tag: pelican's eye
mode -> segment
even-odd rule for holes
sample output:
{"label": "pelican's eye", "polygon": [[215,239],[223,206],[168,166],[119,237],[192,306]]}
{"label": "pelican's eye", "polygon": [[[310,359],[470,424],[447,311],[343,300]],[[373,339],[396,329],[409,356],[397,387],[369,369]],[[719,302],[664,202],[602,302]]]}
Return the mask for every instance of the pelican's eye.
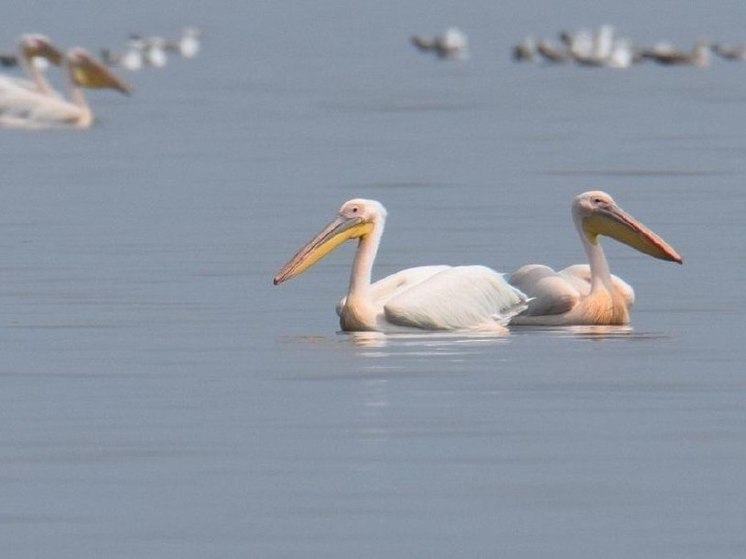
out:
{"label": "pelican's eye", "polygon": [[598,206],[605,207],[609,205],[607,200],[601,197],[594,197],[592,200],[593,203]]}

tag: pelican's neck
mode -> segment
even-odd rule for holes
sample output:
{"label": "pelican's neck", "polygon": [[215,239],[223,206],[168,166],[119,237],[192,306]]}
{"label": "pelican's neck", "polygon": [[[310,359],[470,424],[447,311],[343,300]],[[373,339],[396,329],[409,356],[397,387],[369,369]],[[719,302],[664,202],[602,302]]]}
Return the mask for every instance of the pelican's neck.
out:
{"label": "pelican's neck", "polygon": [[576,225],[590,266],[591,284],[591,294],[603,290],[612,292],[612,284],[611,275],[608,263],[603,250],[599,241],[598,236],[590,237],[588,233],[584,230],[581,219],[576,219]]}
{"label": "pelican's neck", "polygon": [[371,282],[373,264],[378,250],[383,229],[383,223],[380,221],[376,221],[370,233],[360,238],[354,260],[350,280],[348,297],[359,299],[367,299],[369,293]]}
{"label": "pelican's neck", "polygon": [[24,53],[20,58],[23,69],[35,84],[38,92],[45,95],[49,95],[53,93],[53,89],[43,73],[33,62],[31,58]]}
{"label": "pelican's neck", "polygon": [[371,232],[360,238],[354,260],[351,274],[348,294],[343,308],[340,313],[340,323],[343,330],[354,331],[376,330],[378,326],[378,317],[379,311],[376,307],[371,294],[371,277],[373,264],[378,248],[383,228],[383,222],[375,222]]}
{"label": "pelican's neck", "polygon": [[80,109],[80,113],[73,124],[78,127],[84,128],[90,126],[93,120],[93,115],[86,98],[81,88],[76,83],[72,70],[68,64],[69,86],[70,101]]}

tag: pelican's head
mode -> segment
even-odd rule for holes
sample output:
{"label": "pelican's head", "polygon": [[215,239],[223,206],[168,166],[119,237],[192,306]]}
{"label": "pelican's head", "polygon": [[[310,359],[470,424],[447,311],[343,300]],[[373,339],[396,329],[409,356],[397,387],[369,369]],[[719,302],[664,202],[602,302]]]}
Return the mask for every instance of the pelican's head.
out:
{"label": "pelican's head", "polygon": [[275,285],[301,274],[347,240],[356,238],[360,239],[368,236],[376,225],[382,226],[386,216],[386,211],[382,204],[374,200],[354,199],[345,203],[340,209],[337,215],[324,229],[302,248],[295,255],[273,279]]}
{"label": "pelican's head", "polygon": [[55,65],[59,66],[62,62],[64,57],[63,53],[58,49],[52,43],[46,36],[38,34],[24,34],[20,40],[20,48],[27,60],[31,60],[38,57],[48,61]]}
{"label": "pelican's head", "polygon": [[108,88],[117,90],[126,95],[130,95],[132,91],[131,87],[122,80],[117,77],[102,64],[92,57],[85,49],[79,48],[75,48],[68,51],[67,56],[68,64],[73,82],[80,87],[93,88]]}
{"label": "pelican's head", "polygon": [[640,222],[620,208],[609,194],[601,191],[590,191],[579,195],[575,198],[572,208],[572,214],[578,228],[591,244],[598,244],[598,235],[605,235],[613,238],[644,253],[659,259],[682,263],[683,259],[670,245]]}

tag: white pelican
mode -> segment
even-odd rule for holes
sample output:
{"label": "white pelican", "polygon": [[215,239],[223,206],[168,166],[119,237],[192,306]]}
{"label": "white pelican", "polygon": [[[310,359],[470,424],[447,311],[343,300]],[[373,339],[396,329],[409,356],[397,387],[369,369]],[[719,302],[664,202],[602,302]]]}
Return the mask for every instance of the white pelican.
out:
{"label": "white pelican", "polygon": [[87,128],[93,123],[93,114],[80,88],[108,88],[115,89],[127,95],[131,93],[130,87],[110,72],[83,49],[74,47],[66,55],[66,64],[69,77],[70,101],[30,91],[18,96],[18,102],[2,107],[0,114],[0,126],[32,129],[62,127]]}
{"label": "white pelican", "polygon": [[2,104],[7,97],[16,95],[16,87],[38,92],[47,95],[57,95],[47,80],[39,64],[34,61],[39,60],[48,61],[56,65],[61,65],[64,56],[62,52],[55,47],[47,37],[37,34],[26,34],[21,37],[19,44],[19,54],[16,58],[17,63],[27,75],[29,79],[12,77],[0,74],[0,111],[2,108]]}
{"label": "white pelican", "polygon": [[630,323],[629,311],[634,301],[634,291],[627,283],[610,273],[608,264],[599,241],[599,235],[609,236],[655,258],[682,263],[682,257],[662,239],[620,208],[606,192],[590,191],[576,197],[572,206],[572,217],[578,231],[590,265],[574,265],[557,272],[546,266],[536,264],[524,266],[515,272],[509,279],[510,283],[531,297],[527,310],[511,320],[511,324],[547,325],[622,325]]}
{"label": "white pelican", "polygon": [[500,273],[483,266],[426,266],[406,269],[371,284],[371,271],[383,231],[386,214],[385,208],[376,200],[353,199],[342,205],[336,218],[294,256],[273,279],[276,285],[302,273],[334,249],[349,239],[358,239],[358,248],[354,259],[347,296],[341,300],[337,308],[342,330],[391,332],[415,329],[428,330],[461,330],[505,332],[505,326],[512,316],[525,309],[527,299],[524,294],[509,285]]}

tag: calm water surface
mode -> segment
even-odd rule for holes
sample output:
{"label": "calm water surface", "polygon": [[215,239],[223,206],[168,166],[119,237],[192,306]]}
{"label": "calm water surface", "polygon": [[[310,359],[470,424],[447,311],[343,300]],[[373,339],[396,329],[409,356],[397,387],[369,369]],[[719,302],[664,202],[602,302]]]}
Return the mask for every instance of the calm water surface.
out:
{"label": "calm water surface", "polygon": [[[651,44],[663,38],[688,47],[696,36],[742,43],[745,17],[741,3],[596,3],[490,2],[289,3],[177,2],[94,3],[32,3],[4,15],[0,30],[8,47],[22,31],[43,31],[64,45],[118,46],[129,32],[176,34],[185,23],[203,27],[206,46],[198,58],[127,76],[137,90],[130,100],[105,91],[90,94],[100,122],[90,132],[1,133],[0,294],[0,541],[7,557],[737,557],[746,557],[746,452],[743,211],[746,206],[746,66],[717,61],[707,70],[642,66],[624,72],[511,65],[509,45],[529,33],[540,35],[609,22],[634,39]],[[531,261],[561,267],[584,258],[568,215],[573,195],[599,187],[672,243],[686,259],[682,267],[648,258],[610,241],[605,246],[613,269],[636,287],[638,300],[631,329],[515,329],[506,337],[348,335],[339,333],[333,306],[345,290],[353,247],[340,250],[308,274],[278,288],[270,284],[275,271],[351,197],[379,198],[390,212],[375,275],[419,264],[484,263],[506,272]],[[443,64],[418,54],[406,42],[410,33],[435,33],[455,23],[470,35],[473,56],[467,63]]]}

